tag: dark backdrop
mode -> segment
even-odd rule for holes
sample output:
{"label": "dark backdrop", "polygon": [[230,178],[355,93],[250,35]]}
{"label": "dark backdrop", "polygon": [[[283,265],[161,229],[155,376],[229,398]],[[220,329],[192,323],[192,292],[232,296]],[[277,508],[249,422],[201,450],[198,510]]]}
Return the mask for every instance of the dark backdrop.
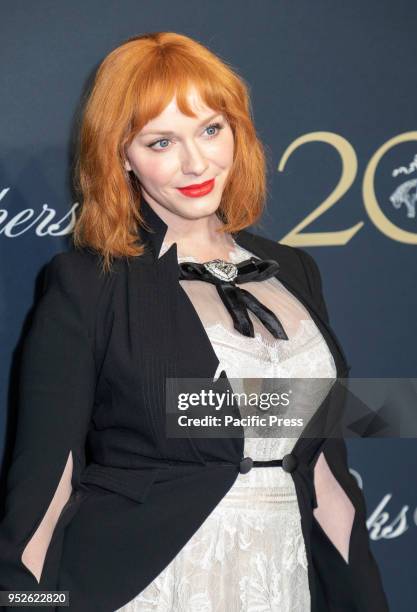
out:
{"label": "dark backdrop", "polygon": [[[416,377],[416,242],[417,127],[416,122],[416,33],[417,5],[413,0],[287,1],[191,1],[89,0],[23,2],[15,0],[1,4],[0,37],[1,112],[0,117],[1,158],[0,163],[1,335],[0,407],[2,442],[9,437],[16,394],[16,367],[27,315],[35,299],[42,266],[57,252],[68,250],[72,211],[76,205],[71,189],[71,146],[75,114],[84,88],[103,57],[127,38],[148,31],[171,30],[197,38],[232,65],[250,85],[258,134],[266,145],[270,162],[268,204],[258,233],[309,250],[319,263],[332,322],[345,350],[353,377]],[[408,612],[416,608],[416,445],[414,440],[363,440],[348,440],[351,470],[363,486],[367,503],[372,547],[380,566],[393,611]]]}

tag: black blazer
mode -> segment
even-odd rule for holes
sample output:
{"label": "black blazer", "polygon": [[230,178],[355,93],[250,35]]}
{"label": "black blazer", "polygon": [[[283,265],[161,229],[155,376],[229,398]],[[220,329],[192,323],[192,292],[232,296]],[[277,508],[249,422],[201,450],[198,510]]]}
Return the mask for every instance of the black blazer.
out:
{"label": "black blazer", "polygon": [[[44,290],[25,341],[22,360],[17,436],[9,474],[5,516],[0,524],[0,590],[69,590],[71,612],[112,612],[134,598],[168,565],[233,485],[243,459],[243,438],[172,438],[165,436],[165,377],[213,378],[219,362],[193,305],[178,280],[177,247],[175,243],[158,259],[167,226],[145,201],[142,211],[151,229],[138,229],[148,248],[143,257],[116,260],[112,274],[101,274],[98,255],[87,249],[56,254],[48,265]],[[386,612],[388,607],[377,566],[370,550],[363,493],[348,468],[344,439],[301,438],[297,441],[287,465],[296,487],[307,554],[312,612]],[[281,265],[277,278],[303,303],[322,333],[335,360],[338,378],[347,377],[350,367],[329,322],[317,266],[310,254],[242,230],[235,235],[237,243],[261,258],[274,259]],[[348,565],[314,518],[315,497],[313,467],[321,451],[356,510]],[[73,456],[72,495],[61,513],[48,549],[40,584],[21,562],[22,551],[39,524],[56,489],[70,452]],[[224,370],[216,383],[228,383]]]}

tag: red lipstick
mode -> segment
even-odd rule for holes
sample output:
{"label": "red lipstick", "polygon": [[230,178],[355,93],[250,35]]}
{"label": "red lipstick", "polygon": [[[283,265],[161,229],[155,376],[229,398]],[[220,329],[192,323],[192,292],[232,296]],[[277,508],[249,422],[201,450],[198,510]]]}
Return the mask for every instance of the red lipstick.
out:
{"label": "red lipstick", "polygon": [[200,197],[205,195],[211,192],[214,187],[215,178],[214,178],[200,184],[189,185],[185,187],[179,188],[178,189],[180,192],[188,197]]}

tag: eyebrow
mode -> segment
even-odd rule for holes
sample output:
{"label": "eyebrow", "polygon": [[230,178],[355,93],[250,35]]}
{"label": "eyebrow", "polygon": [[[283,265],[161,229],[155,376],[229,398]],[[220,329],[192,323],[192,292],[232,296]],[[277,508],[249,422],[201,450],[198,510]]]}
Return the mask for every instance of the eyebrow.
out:
{"label": "eyebrow", "polygon": [[[141,136],[148,136],[153,134],[158,135],[166,135],[171,136],[175,135],[175,131],[165,130],[152,130],[142,133],[142,132],[138,135]],[[215,113],[215,114],[208,117],[201,121],[198,126],[199,127],[210,121],[221,114],[222,113]]]}

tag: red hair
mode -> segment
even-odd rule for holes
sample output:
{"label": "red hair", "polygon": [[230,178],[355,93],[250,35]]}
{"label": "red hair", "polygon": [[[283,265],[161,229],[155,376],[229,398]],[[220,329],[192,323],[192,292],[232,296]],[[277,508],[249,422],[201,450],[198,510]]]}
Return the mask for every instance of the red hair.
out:
{"label": "red hair", "polygon": [[104,269],[109,269],[112,257],[140,256],[145,248],[139,241],[137,224],[142,224],[140,209],[141,195],[136,177],[124,169],[125,150],[146,123],[160,114],[175,96],[180,111],[190,117],[196,117],[187,103],[187,96],[190,86],[194,86],[205,104],[215,111],[223,113],[230,125],[234,135],[234,161],[229,173],[217,213],[224,223],[221,231],[232,233],[252,225],[262,215],[266,194],[266,163],[263,145],[257,137],[251,114],[251,105],[247,86],[242,78],[228,65],[203,45],[186,36],[171,32],[156,32],[131,38],[112,51],[99,66],[82,114],[75,165],[75,187],[82,201],[73,232],[75,247],[89,247],[99,252],[104,258]]}

